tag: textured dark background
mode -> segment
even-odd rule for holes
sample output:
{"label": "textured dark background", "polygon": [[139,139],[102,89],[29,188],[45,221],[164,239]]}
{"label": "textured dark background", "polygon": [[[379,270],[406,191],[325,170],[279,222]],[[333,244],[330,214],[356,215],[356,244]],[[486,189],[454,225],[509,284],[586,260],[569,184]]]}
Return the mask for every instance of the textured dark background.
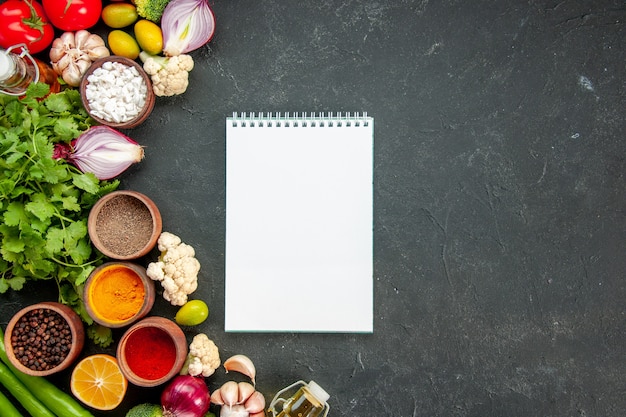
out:
{"label": "textured dark background", "polygon": [[[159,204],[165,228],[194,246],[202,264],[200,290],[193,296],[206,300],[212,310],[209,320],[193,331],[205,331],[220,348],[223,360],[234,353],[248,354],[258,367],[257,387],[269,401],[277,390],[299,379],[318,381],[330,394],[331,416],[556,416],[619,417],[626,411],[626,235],[624,178],[626,145],[624,139],[626,6],[623,1],[478,1],[378,0],[259,1],[211,0],[218,27],[213,42],[192,54],[196,63],[189,90],[182,96],[160,99],[148,122],[128,134],[146,147],[146,159],[123,175],[122,187],[144,192]],[[375,275],[375,330],[373,334],[225,334],[224,329],[225,118],[235,112],[364,111],[375,118]],[[2,325],[23,303],[56,298],[53,289],[48,292],[0,295]],[[158,400],[158,391],[132,388],[119,411],[102,415],[123,416],[126,408],[142,400]],[[212,390],[232,376],[221,369],[208,382]],[[153,313],[173,317],[175,310],[159,299]],[[258,301],[279,303],[283,293],[307,294],[303,288],[286,288],[273,299]],[[67,374],[56,378],[65,384]]]}

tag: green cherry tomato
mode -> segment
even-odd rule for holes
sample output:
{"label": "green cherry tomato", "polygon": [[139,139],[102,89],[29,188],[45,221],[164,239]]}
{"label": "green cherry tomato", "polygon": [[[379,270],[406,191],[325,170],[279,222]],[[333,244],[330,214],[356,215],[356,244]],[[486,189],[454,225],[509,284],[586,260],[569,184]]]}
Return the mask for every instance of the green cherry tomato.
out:
{"label": "green cherry tomato", "polygon": [[204,322],[208,318],[209,312],[207,304],[201,300],[190,300],[181,307],[175,316],[175,320],[179,325],[188,326],[194,326]]}
{"label": "green cherry tomato", "polygon": [[112,3],[107,5],[102,9],[101,18],[106,25],[112,28],[123,28],[135,23],[138,19],[138,15],[135,5],[128,3]]}

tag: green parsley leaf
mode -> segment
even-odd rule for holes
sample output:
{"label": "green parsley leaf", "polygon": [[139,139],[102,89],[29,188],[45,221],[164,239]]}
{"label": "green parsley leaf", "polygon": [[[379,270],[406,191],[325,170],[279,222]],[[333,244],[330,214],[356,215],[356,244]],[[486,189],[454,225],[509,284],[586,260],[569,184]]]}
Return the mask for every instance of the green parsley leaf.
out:
{"label": "green parsley leaf", "polygon": [[45,99],[43,104],[47,108],[52,112],[59,113],[69,113],[73,111],[74,107],[67,93],[65,94],[51,94]]}
{"label": "green parsley leaf", "polygon": [[59,118],[54,126],[54,131],[59,140],[59,141],[68,142],[78,137],[82,132],[79,125],[73,118],[69,117],[65,117],[63,118]]}
{"label": "green parsley leaf", "polygon": [[82,287],[91,272],[105,261],[105,257],[93,249],[87,233],[87,220],[90,209],[101,196],[118,188],[119,181],[100,181],[92,173],[84,174],[67,162],[53,159],[54,145],[59,142],[69,143],[95,123],[87,114],[82,104],[79,91],[70,88],[50,95],[47,84],[34,83],[29,86],[24,97],[0,95],[0,198],[0,294],[10,290],[19,291],[30,281],[55,279],[59,289],[59,301],[71,306],[88,325],[92,323],[81,300]]}
{"label": "green parsley leaf", "polygon": [[19,236],[8,235],[4,237],[2,241],[3,251],[18,253],[24,251],[25,247],[24,243]]}
{"label": "green parsley leaf", "polygon": [[34,215],[39,219],[43,221],[50,218],[55,215],[56,211],[56,207],[48,201],[45,194],[41,193],[37,193],[32,196],[31,201],[26,204],[25,207],[26,210]]}
{"label": "green parsley leaf", "polygon": [[35,100],[43,98],[48,94],[50,90],[50,85],[43,83],[31,83],[27,88],[25,102],[32,103],[31,99],[35,99]]}
{"label": "green parsley leaf", "polygon": [[73,183],[76,187],[85,191],[91,194],[97,194],[99,189],[99,181],[95,175],[90,172],[85,172],[87,173],[77,174],[73,175]]}
{"label": "green parsley leaf", "polygon": [[89,337],[98,345],[103,348],[108,347],[113,341],[113,336],[112,331],[110,328],[94,323],[87,328],[87,332]]}
{"label": "green parsley leaf", "polygon": [[14,201],[9,203],[4,212],[3,216],[5,225],[10,226],[18,226],[22,222],[28,222],[28,216],[24,209],[24,205],[19,201]]}

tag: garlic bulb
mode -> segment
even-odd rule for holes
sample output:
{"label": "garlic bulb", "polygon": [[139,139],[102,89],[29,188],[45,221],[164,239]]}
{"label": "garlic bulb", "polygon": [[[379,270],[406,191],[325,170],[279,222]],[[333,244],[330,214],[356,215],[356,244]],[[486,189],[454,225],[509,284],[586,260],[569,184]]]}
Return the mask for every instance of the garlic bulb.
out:
{"label": "garlic bulb", "polygon": [[52,67],[58,75],[60,75],[67,84],[73,87],[79,86],[83,75],[91,65],[92,62],[99,58],[110,56],[110,52],[103,40],[99,35],[91,33],[85,30],[80,30],[76,32],[65,32],[59,37],[54,40],[50,52],[50,58]]}
{"label": "garlic bulb", "polygon": [[264,417],[265,399],[262,393],[256,390],[252,384],[244,382],[227,381],[212,393],[210,398],[211,403],[222,406],[220,417],[237,417],[241,416],[252,417]]}

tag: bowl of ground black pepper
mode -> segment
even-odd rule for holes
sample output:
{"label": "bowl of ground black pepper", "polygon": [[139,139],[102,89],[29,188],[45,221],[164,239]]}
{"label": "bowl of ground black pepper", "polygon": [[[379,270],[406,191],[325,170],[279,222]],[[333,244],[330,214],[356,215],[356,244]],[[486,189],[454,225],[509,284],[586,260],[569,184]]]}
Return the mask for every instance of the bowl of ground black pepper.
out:
{"label": "bowl of ground black pepper", "polygon": [[90,211],[88,219],[88,230],[89,236],[94,246],[107,257],[118,260],[133,260],[146,255],[155,247],[162,230],[162,218],[157,206],[149,197],[136,191],[126,190],[118,190],[105,195],[96,202]]}
{"label": "bowl of ground black pepper", "polygon": [[85,335],[83,324],[79,316],[69,307],[57,302],[42,302],[25,307],[17,312],[10,320],[6,328],[4,339],[5,351],[10,362],[20,371],[28,375],[45,376],[59,372],[68,368],[78,357],[83,348]]}

